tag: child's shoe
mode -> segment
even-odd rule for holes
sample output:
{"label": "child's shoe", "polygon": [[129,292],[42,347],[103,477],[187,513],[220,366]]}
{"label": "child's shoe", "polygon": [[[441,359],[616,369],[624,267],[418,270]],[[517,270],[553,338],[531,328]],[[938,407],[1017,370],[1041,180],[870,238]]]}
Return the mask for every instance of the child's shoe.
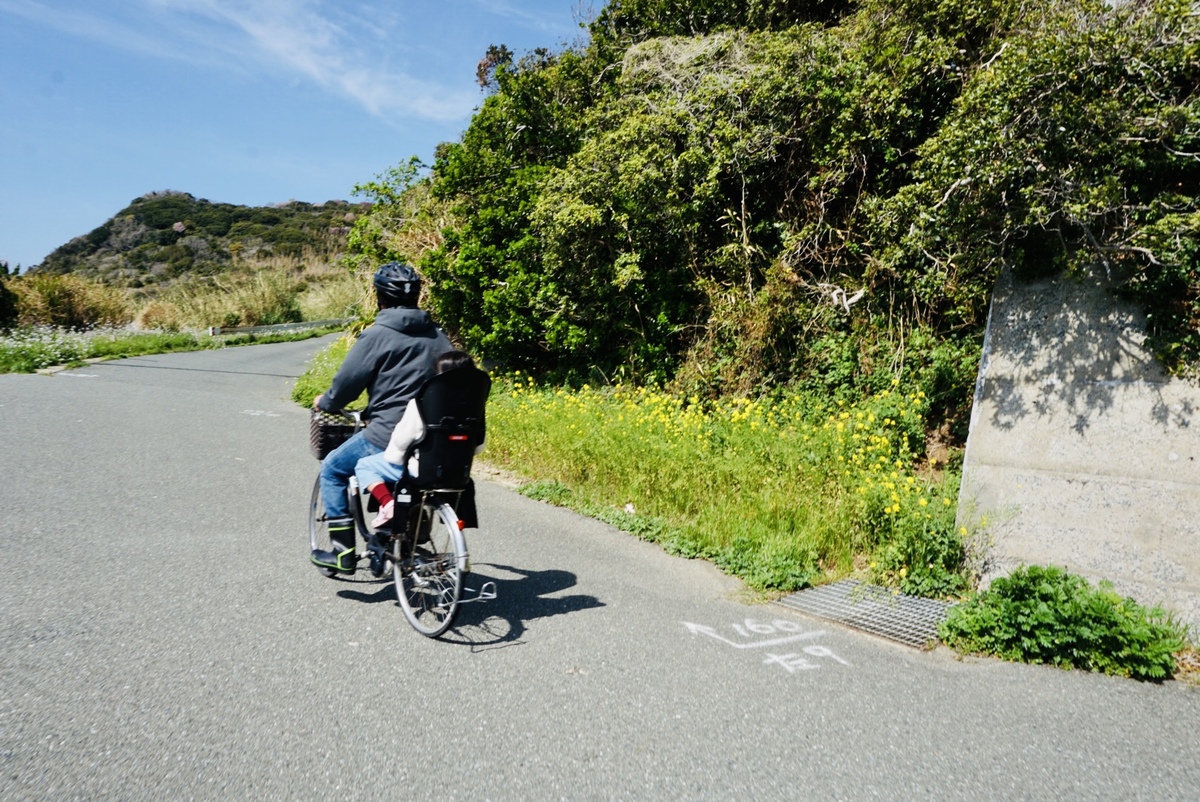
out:
{"label": "child's shoe", "polygon": [[389,501],[380,507],[378,514],[372,520],[370,524],[373,530],[379,530],[388,524],[392,519],[394,515],[394,501]]}

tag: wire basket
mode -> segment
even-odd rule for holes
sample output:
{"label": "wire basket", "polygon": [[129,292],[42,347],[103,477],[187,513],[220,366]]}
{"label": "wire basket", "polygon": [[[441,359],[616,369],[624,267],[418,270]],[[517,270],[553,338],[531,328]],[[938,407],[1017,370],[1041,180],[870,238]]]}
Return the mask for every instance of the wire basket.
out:
{"label": "wire basket", "polygon": [[331,412],[313,408],[310,420],[310,450],[318,460],[322,460],[330,453],[351,437],[357,429],[353,417],[337,412]]}

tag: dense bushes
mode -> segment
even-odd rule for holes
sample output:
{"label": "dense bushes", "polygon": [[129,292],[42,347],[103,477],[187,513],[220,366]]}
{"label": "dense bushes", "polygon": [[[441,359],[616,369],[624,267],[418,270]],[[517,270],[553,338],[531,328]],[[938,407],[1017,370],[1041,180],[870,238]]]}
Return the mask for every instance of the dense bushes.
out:
{"label": "dense bushes", "polygon": [[16,324],[19,314],[18,299],[16,294],[8,285],[10,275],[16,275],[10,272],[10,268],[7,262],[0,261],[0,330],[4,330]]}
{"label": "dense bushes", "polygon": [[717,396],[770,384],[821,382],[831,341],[850,356],[841,386],[867,393],[883,367],[895,374],[921,370],[950,412],[969,404],[972,371],[962,365],[976,351],[992,285],[1003,266],[1038,272],[1098,263],[1147,306],[1159,349],[1183,363],[1200,355],[1200,282],[1196,261],[1200,61],[1196,17],[1187,2],[1053,2],[1033,5],[1012,0],[867,0],[854,4],[633,0],[609,3],[592,26],[589,44],[492,64],[491,92],[459,142],[442,147],[427,177],[410,172],[394,198],[382,197],[364,221],[379,255],[417,260],[430,280],[433,310],[471,349],[512,366],[580,377],[677,378],[685,391]]}

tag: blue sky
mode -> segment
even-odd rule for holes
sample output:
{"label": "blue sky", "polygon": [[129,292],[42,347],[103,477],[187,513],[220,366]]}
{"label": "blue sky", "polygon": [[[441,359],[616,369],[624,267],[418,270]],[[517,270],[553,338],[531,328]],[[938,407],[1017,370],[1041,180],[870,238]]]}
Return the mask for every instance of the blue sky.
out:
{"label": "blue sky", "polygon": [[584,0],[91,0],[0,0],[0,260],[28,268],[74,237],[89,232],[144,193],[170,188],[213,201],[252,205],[352,198],[352,188],[415,154],[429,163],[438,142],[457,140],[483,97],[475,81],[475,66],[489,44],[504,43],[517,54],[536,47],[559,47],[584,35],[577,22],[603,4]]}

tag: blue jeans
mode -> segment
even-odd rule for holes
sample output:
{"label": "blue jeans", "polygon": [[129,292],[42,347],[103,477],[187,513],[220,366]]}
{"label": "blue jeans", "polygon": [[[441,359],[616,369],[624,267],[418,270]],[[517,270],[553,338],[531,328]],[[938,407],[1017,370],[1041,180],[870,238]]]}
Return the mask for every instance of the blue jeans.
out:
{"label": "blue jeans", "polygon": [[364,434],[361,430],[328,455],[323,461],[320,475],[321,493],[328,519],[351,517],[347,492],[350,476],[354,474],[356,465],[361,458],[384,451],[365,438]]}

